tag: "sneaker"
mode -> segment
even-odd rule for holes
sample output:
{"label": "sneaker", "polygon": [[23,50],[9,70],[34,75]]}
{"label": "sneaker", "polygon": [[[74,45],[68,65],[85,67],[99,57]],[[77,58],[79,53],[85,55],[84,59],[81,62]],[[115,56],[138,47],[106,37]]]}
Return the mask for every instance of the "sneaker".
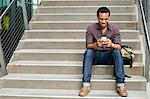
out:
{"label": "sneaker", "polygon": [[125,87],[123,86],[117,86],[117,88],[116,89],[118,94],[122,97],[127,97],[128,95],[128,94]]}
{"label": "sneaker", "polygon": [[88,95],[88,94],[90,91],[90,87],[83,87],[80,89],[79,96],[83,97],[87,95]]}

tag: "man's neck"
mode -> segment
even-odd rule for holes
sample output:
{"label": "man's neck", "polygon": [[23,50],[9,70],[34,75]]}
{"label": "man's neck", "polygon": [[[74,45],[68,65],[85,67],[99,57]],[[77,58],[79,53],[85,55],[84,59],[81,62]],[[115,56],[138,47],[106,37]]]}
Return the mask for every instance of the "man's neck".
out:
{"label": "man's neck", "polygon": [[103,35],[106,31],[107,29],[107,27],[103,29],[102,30]]}

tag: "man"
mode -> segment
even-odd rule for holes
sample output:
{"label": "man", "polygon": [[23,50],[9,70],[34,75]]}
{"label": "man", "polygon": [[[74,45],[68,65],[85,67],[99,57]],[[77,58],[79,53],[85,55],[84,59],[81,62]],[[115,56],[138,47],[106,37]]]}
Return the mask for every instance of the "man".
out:
{"label": "man", "polygon": [[110,10],[106,7],[102,7],[98,9],[97,12],[98,23],[95,23],[88,26],[86,32],[86,45],[87,49],[84,55],[83,68],[83,76],[82,81],[83,79],[83,84],[81,89],[79,93],[79,96],[86,96],[90,91],[91,70],[93,68],[91,68],[93,64],[114,64],[114,68],[116,79],[116,90],[119,95],[123,97],[127,97],[128,94],[127,93],[125,86],[125,78],[124,73],[123,62],[120,50],[121,48],[121,43],[119,29],[115,27],[109,23],[110,15]]}

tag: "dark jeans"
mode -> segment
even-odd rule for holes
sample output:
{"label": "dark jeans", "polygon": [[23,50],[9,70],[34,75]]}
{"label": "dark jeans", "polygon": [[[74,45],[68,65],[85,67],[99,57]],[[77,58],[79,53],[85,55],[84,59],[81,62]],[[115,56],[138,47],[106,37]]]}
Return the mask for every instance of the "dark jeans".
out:
{"label": "dark jeans", "polygon": [[92,49],[87,49],[84,55],[83,68],[83,79],[82,77],[83,82],[85,82],[89,83],[91,79],[91,75],[92,65],[95,64],[93,65],[108,64],[114,64],[114,70],[116,78],[116,83],[124,83],[125,76],[124,75],[124,70],[122,57],[120,52],[121,51],[117,49],[113,49],[111,52],[107,52],[95,51]]}

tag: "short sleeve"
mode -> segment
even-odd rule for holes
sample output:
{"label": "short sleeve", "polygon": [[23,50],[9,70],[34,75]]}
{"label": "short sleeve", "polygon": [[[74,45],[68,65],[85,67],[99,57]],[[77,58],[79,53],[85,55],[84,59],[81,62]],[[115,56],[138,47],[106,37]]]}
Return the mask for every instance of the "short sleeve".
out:
{"label": "short sleeve", "polygon": [[118,28],[114,29],[114,36],[113,43],[118,44],[122,45],[121,44],[121,40],[120,33]]}
{"label": "short sleeve", "polygon": [[94,43],[94,38],[90,28],[90,26],[88,26],[86,32],[86,45]]}

